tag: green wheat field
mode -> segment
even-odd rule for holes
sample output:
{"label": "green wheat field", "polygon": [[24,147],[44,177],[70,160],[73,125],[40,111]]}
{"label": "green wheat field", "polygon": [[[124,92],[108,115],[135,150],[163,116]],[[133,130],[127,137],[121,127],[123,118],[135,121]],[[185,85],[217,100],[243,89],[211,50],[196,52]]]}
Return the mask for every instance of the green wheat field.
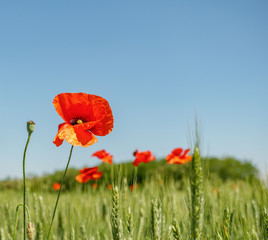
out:
{"label": "green wheat field", "polygon": [[[232,159],[221,159],[205,158],[201,160],[200,168],[196,169],[194,157],[193,161],[183,165],[167,165],[164,160],[141,165],[137,168],[133,167],[131,163],[116,165],[103,164],[99,167],[103,172],[103,178],[98,181],[90,181],[86,184],[78,184],[73,178],[79,171],[75,169],[69,169],[64,184],[52,231],[51,239],[76,240],[145,239],[162,240],[185,239],[267,239],[268,233],[268,197],[267,184],[258,178],[258,172],[252,165]],[[26,204],[29,208],[31,221],[35,225],[36,231],[36,240],[47,239],[46,236],[58,192],[52,189],[53,183],[61,178],[62,172],[56,172],[55,174],[27,179],[27,191],[28,195]],[[22,202],[22,180],[7,180],[0,182],[0,201],[0,240],[13,239],[16,206]],[[16,239],[22,239],[23,233],[23,212],[21,207],[18,212],[18,222],[16,228]],[[98,182],[98,187],[93,189],[91,185]],[[106,187],[113,182],[113,190]],[[195,173],[198,169],[201,170],[196,178]],[[130,188],[134,183],[137,187],[132,190]]]}

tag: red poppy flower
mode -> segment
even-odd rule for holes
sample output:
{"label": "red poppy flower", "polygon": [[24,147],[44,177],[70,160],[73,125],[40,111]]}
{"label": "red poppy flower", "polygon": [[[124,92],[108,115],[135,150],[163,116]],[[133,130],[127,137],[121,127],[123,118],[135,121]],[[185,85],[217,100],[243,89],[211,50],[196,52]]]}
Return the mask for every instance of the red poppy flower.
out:
{"label": "red poppy flower", "polygon": [[134,166],[138,166],[140,163],[145,162],[143,163],[148,163],[149,161],[153,161],[155,160],[155,156],[152,155],[151,152],[151,151],[138,152],[140,151],[137,150],[132,154],[136,157],[133,163]]}
{"label": "red poppy flower", "polygon": [[110,190],[112,190],[113,187],[112,184],[108,184],[110,185],[107,185],[107,189]]}
{"label": "red poppy flower", "polygon": [[58,132],[53,142],[57,147],[61,145],[64,139],[69,143],[75,146],[79,146],[86,147],[91,145],[97,142],[95,135],[100,136],[104,136],[108,134],[112,131],[113,127],[113,117],[111,109],[108,103],[104,98],[94,95],[83,93],[63,93],[58,95],[54,98],[53,103],[57,112],[62,118],[65,122],[58,126]]}
{"label": "red poppy flower", "polygon": [[92,168],[86,168],[79,170],[80,174],[76,176],[75,180],[76,179],[79,183],[85,183],[89,181],[90,180],[96,180],[101,178],[102,174],[102,172],[98,172],[98,167],[94,167]]}
{"label": "red poppy flower", "polygon": [[110,164],[112,164],[112,162],[113,156],[109,154],[109,153],[104,150],[99,150],[101,151],[98,151],[92,154],[92,157],[96,156],[98,158],[102,160],[102,162],[106,162]]}
{"label": "red poppy flower", "polygon": [[54,183],[53,185],[53,189],[57,191],[59,190],[61,185],[59,184],[61,183]]}
{"label": "red poppy flower", "polygon": [[191,150],[189,149],[184,150],[181,148],[176,148],[170,154],[166,156],[166,161],[167,159],[168,164],[184,164],[192,160],[192,156],[188,156],[187,153]]}
{"label": "red poppy flower", "polygon": [[96,189],[98,186],[98,184],[97,183],[93,183],[91,186],[92,189]]}
{"label": "red poppy flower", "polygon": [[134,184],[130,186],[130,190],[133,190],[138,188],[138,185],[136,184]]}

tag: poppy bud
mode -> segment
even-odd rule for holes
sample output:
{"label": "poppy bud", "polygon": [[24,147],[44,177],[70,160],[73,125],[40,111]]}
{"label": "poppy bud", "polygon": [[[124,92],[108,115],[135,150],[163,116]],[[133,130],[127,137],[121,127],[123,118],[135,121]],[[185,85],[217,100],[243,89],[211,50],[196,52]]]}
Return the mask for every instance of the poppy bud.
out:
{"label": "poppy bud", "polygon": [[34,130],[35,126],[35,123],[32,121],[28,121],[27,124],[27,130],[30,135]]}
{"label": "poppy bud", "polygon": [[31,222],[29,222],[27,228],[27,236],[29,240],[34,240],[36,235],[36,230],[34,224]]}

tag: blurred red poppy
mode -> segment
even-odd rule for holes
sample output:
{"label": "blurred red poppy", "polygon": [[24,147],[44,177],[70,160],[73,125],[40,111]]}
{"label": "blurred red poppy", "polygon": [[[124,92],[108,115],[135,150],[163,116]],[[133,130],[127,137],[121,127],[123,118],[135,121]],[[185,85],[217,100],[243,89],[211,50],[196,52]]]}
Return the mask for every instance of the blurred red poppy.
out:
{"label": "blurred red poppy", "polygon": [[63,139],[74,146],[79,146],[86,147],[91,145],[97,142],[97,138],[93,135],[104,136],[108,134],[112,131],[113,127],[113,117],[111,109],[109,105],[108,101],[101,97],[94,95],[83,93],[63,93],[59,94],[54,98],[53,103],[57,112],[65,122],[58,126],[58,132],[53,142],[57,147],[63,143]]}
{"label": "blurred red poppy", "polygon": [[193,157],[186,154],[191,150],[189,149],[184,150],[181,148],[176,148],[170,154],[166,156],[166,161],[167,159],[168,164],[184,164],[190,161],[191,161],[192,158]]}
{"label": "blurred red poppy", "polygon": [[59,184],[61,183],[54,183],[53,185],[53,189],[57,191],[59,190],[61,185]]}
{"label": "blurred red poppy", "polygon": [[102,172],[98,172],[98,167],[94,167],[92,168],[86,168],[79,170],[80,174],[76,176],[75,180],[76,179],[79,183],[85,183],[89,181],[90,180],[97,180],[101,178],[102,174]]}
{"label": "blurred red poppy", "polygon": [[98,184],[97,183],[93,183],[91,186],[92,189],[96,189],[98,186]]}
{"label": "blurred red poppy", "polygon": [[113,187],[112,184],[108,184],[110,185],[107,185],[107,189],[110,190],[112,190]]}
{"label": "blurred red poppy", "polygon": [[103,161],[101,162],[106,162],[110,164],[112,164],[113,156],[111,155],[103,149],[103,150],[98,151],[92,154],[92,158],[93,157],[95,156],[101,160]]}
{"label": "blurred red poppy", "polygon": [[155,160],[155,156],[152,155],[151,152],[151,151],[138,152],[140,151],[137,150],[132,154],[136,157],[133,163],[133,165],[137,167],[140,163],[144,162],[145,163],[149,163],[147,162],[153,161]]}
{"label": "blurred red poppy", "polygon": [[138,185],[136,184],[134,184],[130,186],[130,190],[133,190],[138,188]]}
{"label": "blurred red poppy", "polygon": [[239,188],[238,184],[234,184],[233,187],[234,190],[238,190]]}
{"label": "blurred red poppy", "polygon": [[213,190],[212,191],[217,194],[219,193],[219,192],[218,188],[213,188]]}

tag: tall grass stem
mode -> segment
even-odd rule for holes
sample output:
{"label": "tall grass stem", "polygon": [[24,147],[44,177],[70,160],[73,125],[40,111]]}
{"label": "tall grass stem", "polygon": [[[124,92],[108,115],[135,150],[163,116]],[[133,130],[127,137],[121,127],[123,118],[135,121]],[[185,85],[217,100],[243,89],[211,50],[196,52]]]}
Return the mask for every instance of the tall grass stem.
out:
{"label": "tall grass stem", "polygon": [[50,238],[51,229],[53,224],[54,219],[57,207],[61,192],[63,183],[65,178],[71,158],[73,149],[73,144],[70,151],[70,152],[68,161],[63,175],[61,181],[60,185],[60,189],[59,189],[57,198],[54,209],[50,225],[47,237],[47,240],[51,239]]}

